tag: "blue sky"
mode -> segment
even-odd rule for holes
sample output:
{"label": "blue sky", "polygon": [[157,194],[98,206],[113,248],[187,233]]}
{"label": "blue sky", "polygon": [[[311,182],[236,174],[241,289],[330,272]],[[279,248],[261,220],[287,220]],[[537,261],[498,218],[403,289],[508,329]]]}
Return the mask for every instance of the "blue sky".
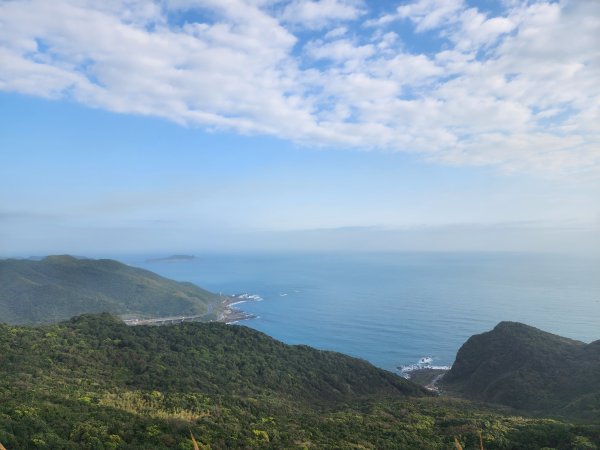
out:
{"label": "blue sky", "polygon": [[112,254],[129,252],[337,250],[469,250],[600,251],[600,72],[599,63],[600,3],[592,2],[418,0],[413,2],[188,0],[136,1],[17,1],[0,4],[0,251],[5,256],[47,253]]}

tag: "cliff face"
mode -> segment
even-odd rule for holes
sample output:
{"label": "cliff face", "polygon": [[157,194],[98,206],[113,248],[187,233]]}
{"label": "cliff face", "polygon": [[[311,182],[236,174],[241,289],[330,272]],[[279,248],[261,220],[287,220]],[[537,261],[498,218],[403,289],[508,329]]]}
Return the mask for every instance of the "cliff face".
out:
{"label": "cliff face", "polygon": [[491,331],[471,337],[459,350],[454,365],[442,381],[443,388],[471,399],[506,405],[525,411],[550,413],[593,418],[600,412],[600,341],[587,344],[545,332],[533,327],[513,322],[501,322]]}

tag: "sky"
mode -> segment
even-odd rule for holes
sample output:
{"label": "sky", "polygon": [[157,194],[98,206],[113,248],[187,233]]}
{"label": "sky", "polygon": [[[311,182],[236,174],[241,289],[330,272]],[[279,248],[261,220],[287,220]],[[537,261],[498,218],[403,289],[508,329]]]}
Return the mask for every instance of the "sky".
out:
{"label": "sky", "polygon": [[264,251],[532,251],[600,253],[600,1],[436,0],[389,1],[327,0],[0,0],[0,256],[24,256],[54,253],[95,254]]}

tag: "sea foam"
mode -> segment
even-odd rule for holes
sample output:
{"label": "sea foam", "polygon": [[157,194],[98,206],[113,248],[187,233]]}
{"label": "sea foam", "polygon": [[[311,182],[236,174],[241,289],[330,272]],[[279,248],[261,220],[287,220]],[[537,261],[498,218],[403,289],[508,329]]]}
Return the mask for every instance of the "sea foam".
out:
{"label": "sea foam", "polygon": [[451,366],[441,365],[432,365],[434,358],[430,356],[424,356],[419,359],[417,363],[412,364],[408,365],[404,365],[398,366],[398,370],[400,375],[404,378],[410,378],[410,373],[419,370],[427,369],[438,370],[450,370]]}

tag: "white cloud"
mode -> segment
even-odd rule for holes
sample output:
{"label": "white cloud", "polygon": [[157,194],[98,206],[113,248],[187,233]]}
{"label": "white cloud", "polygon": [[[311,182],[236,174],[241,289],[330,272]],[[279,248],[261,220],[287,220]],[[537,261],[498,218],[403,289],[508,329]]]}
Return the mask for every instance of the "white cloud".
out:
{"label": "white cloud", "polygon": [[475,50],[482,46],[488,46],[496,42],[497,38],[502,35],[510,32],[515,28],[515,24],[511,19],[504,17],[498,17],[487,19],[485,15],[479,12],[475,9],[468,9],[461,14],[460,19],[460,26],[457,32],[451,34],[451,38],[454,42],[457,49],[463,51]]}
{"label": "white cloud", "polygon": [[464,9],[464,0],[419,0],[419,1],[398,7],[396,17],[400,19],[409,19],[416,23],[417,31],[425,31],[443,26],[447,24],[457,22],[459,13]]}
{"label": "white cloud", "polygon": [[[188,125],[274,135],[308,145],[419,152],[429,159],[451,164],[493,165],[505,170],[550,174],[600,170],[600,46],[600,3],[592,0],[553,2],[508,2],[503,13],[492,17],[459,1],[422,0],[400,6],[396,11],[364,22],[372,27],[340,27],[337,22],[360,19],[367,4],[327,0],[316,2],[284,2],[276,0],[171,0],[153,3],[139,0],[81,1],[17,0],[0,4],[0,89],[51,98],[71,98],[90,106],[117,112],[157,116]],[[418,33],[432,33],[444,41],[438,48],[420,52],[395,31],[412,21]],[[184,16],[191,9],[198,13],[179,23],[170,22],[172,12]],[[311,30],[309,39],[294,35],[300,25]]]}
{"label": "white cloud", "polygon": [[417,32],[421,33],[432,30],[437,30],[441,35],[450,39],[458,50],[464,51],[475,50],[480,47],[493,44],[499,36],[512,31],[516,25],[509,17],[498,17],[488,18],[476,8],[468,8],[464,0],[419,0],[399,7],[395,15],[386,15],[379,20],[380,23],[388,23],[395,20],[407,19],[414,23]]}
{"label": "white cloud", "polygon": [[283,21],[287,23],[310,29],[321,29],[333,22],[355,20],[362,14],[361,1],[353,0],[293,0],[285,6],[280,16]]}
{"label": "white cloud", "polygon": [[365,45],[357,46],[351,41],[347,39],[340,39],[325,43],[318,41],[309,42],[305,47],[307,54],[314,59],[329,59],[335,61],[346,62],[350,60],[363,60],[371,56],[375,53],[375,48],[371,45]]}
{"label": "white cloud", "polygon": [[338,38],[346,34],[348,30],[346,27],[337,27],[327,32],[324,37],[326,39],[331,39]]}

